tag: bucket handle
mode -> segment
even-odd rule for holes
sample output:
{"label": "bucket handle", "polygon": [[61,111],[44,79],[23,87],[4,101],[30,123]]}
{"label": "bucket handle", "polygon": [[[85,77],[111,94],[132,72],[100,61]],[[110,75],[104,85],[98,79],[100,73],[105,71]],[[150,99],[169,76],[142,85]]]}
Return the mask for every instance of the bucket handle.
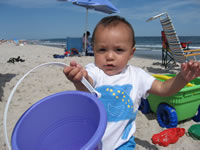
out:
{"label": "bucket handle", "polygon": [[[7,116],[9,105],[14,94],[16,90],[19,85],[23,80],[26,76],[27,76],[33,71],[39,68],[44,66],[53,65],[63,67],[67,66],[66,64],[59,62],[47,62],[49,63],[44,63],[39,65],[35,67],[29,71],[17,82],[15,86],[12,90],[9,96],[5,107],[4,114],[4,121],[3,119],[4,127],[3,125],[4,129],[4,133],[6,144],[9,150],[11,150],[11,146],[9,142],[7,131]],[[89,91],[90,92],[98,97],[102,96],[97,92],[85,78],[83,77],[81,80],[81,81],[84,85]]]}

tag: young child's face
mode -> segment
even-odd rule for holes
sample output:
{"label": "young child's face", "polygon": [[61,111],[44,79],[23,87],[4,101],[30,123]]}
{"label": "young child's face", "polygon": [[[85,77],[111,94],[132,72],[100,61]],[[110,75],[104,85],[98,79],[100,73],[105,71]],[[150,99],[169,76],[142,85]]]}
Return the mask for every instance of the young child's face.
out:
{"label": "young child's face", "polygon": [[95,64],[101,69],[108,75],[115,75],[121,73],[126,66],[129,60],[133,55],[135,50],[136,49],[131,46],[133,45],[131,31],[128,27],[128,26],[123,23],[121,23],[116,26],[113,26],[105,27],[101,24],[97,29],[95,33],[94,44],[93,46],[95,59]]}

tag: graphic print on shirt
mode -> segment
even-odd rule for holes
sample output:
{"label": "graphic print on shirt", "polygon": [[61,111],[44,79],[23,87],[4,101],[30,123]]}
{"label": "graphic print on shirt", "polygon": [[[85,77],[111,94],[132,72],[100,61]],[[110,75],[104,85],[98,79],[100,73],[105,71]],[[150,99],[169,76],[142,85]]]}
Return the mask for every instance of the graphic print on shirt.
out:
{"label": "graphic print on shirt", "polygon": [[106,85],[98,87],[96,89],[100,94],[101,92],[101,96],[100,100],[103,102],[105,109],[106,107],[107,114],[107,118],[109,122],[116,122],[122,120],[127,120],[132,119],[130,120],[135,120],[136,114],[137,113],[133,111],[134,108],[132,100],[130,96],[130,92],[132,88],[132,85],[128,84],[124,85],[120,85],[122,86],[116,85],[114,86]]}

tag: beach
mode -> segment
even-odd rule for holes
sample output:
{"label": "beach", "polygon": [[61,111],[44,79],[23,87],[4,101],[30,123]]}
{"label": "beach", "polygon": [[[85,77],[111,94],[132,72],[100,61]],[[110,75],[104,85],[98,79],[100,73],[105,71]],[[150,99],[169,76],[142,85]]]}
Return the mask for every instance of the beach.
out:
{"label": "beach", "polygon": [[[49,62],[59,62],[69,64],[71,60],[75,60],[83,66],[93,61],[95,57],[87,56],[76,57],[54,58],[53,54],[64,55],[64,48],[59,48],[47,46],[25,44],[24,46],[17,46],[13,43],[5,42],[0,45],[0,52],[1,56],[0,61],[0,126],[0,150],[7,150],[4,138],[3,131],[3,115],[6,103],[9,96],[13,88],[16,84],[19,79],[26,73],[33,68],[41,64]],[[14,95],[10,104],[8,113],[7,122],[7,126],[9,138],[10,140],[14,126],[19,118],[23,113],[27,109],[33,104],[39,100],[49,95],[59,92],[69,90],[76,90],[71,82],[67,80],[63,73],[63,68],[59,66],[48,66],[40,68],[33,72],[26,78],[23,81],[18,87]],[[143,150],[147,149],[156,150],[163,150],[167,149],[176,150],[198,150],[200,146],[200,141],[196,140],[185,134],[184,136],[179,139],[177,143],[171,144],[166,148],[161,146],[155,145],[151,142],[151,137],[155,134],[165,130],[158,125],[156,118],[156,114],[152,113],[145,115],[139,111],[136,120],[136,133],[135,131],[136,150]],[[157,73],[161,74],[168,73],[176,73],[179,71],[179,67],[174,67],[170,69],[165,69],[161,64],[161,51],[154,52],[156,55],[149,53],[147,54],[136,51],[135,56],[130,60],[129,64],[142,68],[146,71],[151,74]],[[185,128],[186,132],[192,124],[198,124],[191,119],[189,119],[178,124],[178,127]],[[17,58],[19,55],[22,61],[11,63],[6,62],[12,57]]]}

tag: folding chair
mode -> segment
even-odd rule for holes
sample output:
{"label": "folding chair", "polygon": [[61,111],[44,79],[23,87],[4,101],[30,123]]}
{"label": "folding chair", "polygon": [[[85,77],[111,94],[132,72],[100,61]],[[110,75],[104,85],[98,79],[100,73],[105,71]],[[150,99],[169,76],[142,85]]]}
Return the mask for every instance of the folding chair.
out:
{"label": "folding chair", "polygon": [[[175,62],[182,63],[188,61],[190,58],[190,56],[193,56],[196,61],[196,57],[194,56],[200,55],[200,49],[191,50],[184,50],[182,47],[182,45],[185,46],[186,49],[189,48],[185,45],[191,43],[189,42],[184,44],[184,43],[181,45],[180,41],[176,33],[175,29],[171,20],[171,19],[167,13],[168,12],[166,12],[155,16],[148,19],[147,22],[155,19],[160,18],[160,22],[162,26],[164,33],[166,37],[169,48],[170,52],[171,50],[171,55]],[[165,58],[164,60],[166,61]],[[168,65],[167,63],[166,65]]]}
{"label": "folding chair", "polygon": [[166,66],[164,67],[167,68],[168,64],[171,62],[175,63],[175,61],[173,57],[170,48],[169,50],[169,46],[165,35],[164,31],[161,31],[162,39],[162,65]]}
{"label": "folding chair", "polygon": [[[170,62],[173,62],[174,65],[176,62],[173,57],[173,55],[169,47],[169,45],[164,31],[161,31],[162,39],[162,65],[165,66],[166,69],[169,63],[170,65]],[[181,42],[181,47],[185,50],[189,50],[189,44],[192,42]]]}

